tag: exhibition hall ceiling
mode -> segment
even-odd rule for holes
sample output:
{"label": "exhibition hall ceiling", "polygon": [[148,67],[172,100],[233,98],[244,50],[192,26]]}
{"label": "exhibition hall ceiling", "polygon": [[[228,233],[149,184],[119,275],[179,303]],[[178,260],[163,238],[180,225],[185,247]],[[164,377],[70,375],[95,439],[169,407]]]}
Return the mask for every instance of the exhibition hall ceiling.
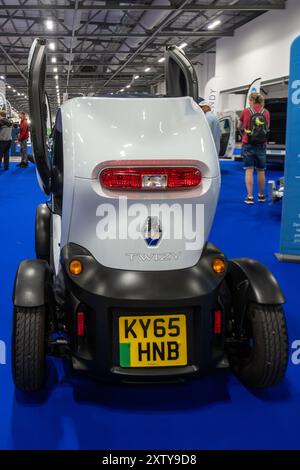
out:
{"label": "exhibition hall ceiling", "polygon": [[236,29],[269,10],[285,8],[285,1],[281,0],[258,1],[248,0],[148,0],[144,1],[54,0],[0,0],[0,76],[5,78],[7,85],[7,97],[17,109],[28,109],[27,98],[27,62],[29,50],[34,38],[41,37],[48,39],[48,53],[47,86],[51,103],[54,108],[61,102],[63,93],[67,92],[70,97],[82,95],[92,96],[107,93],[114,93],[121,90],[130,91],[149,91],[151,85],[157,83],[163,78],[164,70],[163,56],[166,45],[175,44],[182,47],[194,64],[201,62],[201,53],[214,53],[216,41],[219,37],[233,36]]}

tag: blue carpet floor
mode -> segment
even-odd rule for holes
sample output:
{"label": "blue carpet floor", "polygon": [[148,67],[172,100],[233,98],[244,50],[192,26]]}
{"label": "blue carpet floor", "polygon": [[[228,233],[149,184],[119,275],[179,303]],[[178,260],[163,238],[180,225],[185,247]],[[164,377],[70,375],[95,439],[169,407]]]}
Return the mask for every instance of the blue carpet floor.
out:
{"label": "blue carpet floor", "polygon": [[[70,376],[68,369],[60,360],[50,359],[50,375],[46,391],[29,397],[15,390],[12,382],[10,368],[10,341],[12,312],[11,297],[15,272],[20,261],[25,258],[34,257],[34,217],[36,205],[44,200],[36,182],[34,166],[22,171],[13,164],[8,172],[0,171],[0,210],[1,224],[0,237],[1,245],[0,268],[0,340],[6,343],[6,365],[0,365],[0,449],[230,449],[299,449],[300,383],[300,367],[290,361],[287,375],[283,383],[271,390],[254,394],[243,387],[232,374],[223,370],[215,371],[209,376],[183,385],[135,387],[111,387]],[[249,207],[243,204],[244,191],[242,167],[240,163],[224,162],[222,166],[222,190],[211,239],[224,250],[228,257],[244,256],[257,258],[269,266],[280,282],[287,297],[286,311],[291,344],[300,338],[300,312],[298,296],[300,265],[278,263],[273,254],[278,249],[281,205],[257,205]],[[270,171],[268,176],[276,178],[281,172]]]}

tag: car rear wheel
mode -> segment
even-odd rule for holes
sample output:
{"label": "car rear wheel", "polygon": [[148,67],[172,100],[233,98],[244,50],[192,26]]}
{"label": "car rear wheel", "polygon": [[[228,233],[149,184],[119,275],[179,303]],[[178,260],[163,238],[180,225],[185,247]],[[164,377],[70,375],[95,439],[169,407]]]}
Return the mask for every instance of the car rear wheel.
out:
{"label": "car rear wheel", "polygon": [[284,312],[281,306],[275,305],[269,305],[251,304],[246,312],[242,327],[242,336],[232,343],[229,352],[229,361],[232,369],[235,374],[247,387],[254,388],[258,387],[263,388],[270,387],[279,383],[285,374],[288,362],[288,336]]}
{"label": "car rear wheel", "polygon": [[14,307],[13,335],[12,342],[12,361],[13,377],[16,387],[24,391],[31,392],[39,390],[44,384],[46,372],[46,311],[44,306],[31,308],[21,307]]}

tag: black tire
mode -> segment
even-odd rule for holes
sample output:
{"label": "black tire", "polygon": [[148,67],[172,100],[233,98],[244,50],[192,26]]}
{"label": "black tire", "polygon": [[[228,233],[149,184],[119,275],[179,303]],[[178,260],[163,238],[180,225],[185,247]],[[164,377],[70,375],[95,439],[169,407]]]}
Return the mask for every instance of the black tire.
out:
{"label": "black tire", "polygon": [[229,361],[232,369],[235,374],[243,384],[250,388],[265,388],[273,386],[279,383],[285,374],[288,362],[288,336],[284,312],[281,306],[275,305],[269,305],[251,304],[246,314],[244,324],[244,332],[245,342],[231,349],[229,355]]}
{"label": "black tire", "polygon": [[32,392],[41,389],[45,381],[46,369],[46,317],[45,306],[30,308],[14,307],[13,335],[12,340],[12,366],[14,382],[17,388],[27,392]]}

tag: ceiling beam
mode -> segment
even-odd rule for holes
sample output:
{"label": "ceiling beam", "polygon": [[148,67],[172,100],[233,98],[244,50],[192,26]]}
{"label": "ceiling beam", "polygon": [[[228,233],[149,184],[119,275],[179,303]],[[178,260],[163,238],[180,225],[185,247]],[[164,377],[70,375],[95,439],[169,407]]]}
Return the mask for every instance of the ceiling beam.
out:
{"label": "ceiling beam", "polygon": [[66,91],[67,93],[68,89],[70,74],[72,59],[73,46],[74,42],[76,27],[77,14],[79,2],[79,0],[76,0],[75,2],[73,14],[73,21],[72,28],[70,45],[69,58],[67,73],[67,80],[66,87]]}
{"label": "ceiling beam", "polygon": [[[81,20],[80,23],[80,27],[78,31],[89,24],[91,25],[95,25],[101,27],[114,27],[119,26],[119,22],[107,22],[87,21]],[[46,19],[45,18],[41,18],[38,16],[32,16],[26,15],[26,16],[19,14],[21,15],[14,15],[13,18],[15,20],[22,20],[33,21],[37,24],[39,25],[43,23],[45,23]],[[55,23],[57,23],[63,26],[65,22],[61,19],[55,18]],[[0,18],[1,20],[5,20],[9,19],[7,15],[1,14],[0,13]],[[98,12],[94,15],[96,16],[100,13]],[[125,25],[128,26],[135,26],[133,25]],[[3,25],[0,26],[3,27]]]}
{"label": "ceiling beam", "polygon": [[[208,11],[258,11],[279,10],[283,10],[286,6],[284,1],[280,1],[277,3],[269,3],[265,2],[258,4],[254,4],[250,2],[246,4],[235,3],[234,5],[202,4],[187,5],[181,8],[180,6],[148,5],[135,4],[127,5],[121,2],[108,5],[110,4],[95,6],[97,5],[86,5],[84,1],[81,1],[78,6],[78,10],[91,10],[89,11],[97,10],[102,11],[106,10],[137,11],[168,11],[172,12],[181,11],[193,12]],[[75,4],[73,1],[68,5],[57,4],[53,2],[49,5],[41,5],[43,4],[33,5],[11,4],[5,5],[5,10],[19,10],[23,11],[42,10],[50,11],[55,10],[64,10],[67,8],[73,9]]]}
{"label": "ceiling beam", "polygon": [[[43,34],[36,32],[29,33],[15,32],[5,32],[1,29],[0,33],[0,37],[18,37],[22,38],[27,37],[32,38],[39,37],[47,39],[59,39],[72,38],[84,40],[95,39],[100,42],[103,39],[109,40],[113,38],[121,38],[125,39],[130,38],[139,38],[146,39],[152,37],[152,33],[111,33],[89,34],[80,34],[72,36],[72,34],[51,33]],[[199,31],[193,32],[185,30],[169,31],[165,31],[160,32],[155,35],[156,38],[164,37],[232,37],[234,33],[231,31]]]}
{"label": "ceiling beam", "polygon": [[0,49],[10,62],[15,69],[16,69],[19,74],[25,81],[27,84],[27,78],[16,63],[13,59],[5,50],[1,44],[0,45]]}
{"label": "ceiling beam", "polygon": [[[112,74],[99,72],[89,72],[85,74],[72,73],[70,83],[76,81],[81,81],[84,86],[89,79],[96,79],[105,80]],[[146,76],[143,72],[139,72],[140,77],[138,81],[143,81],[147,80],[160,71],[161,74],[161,69],[158,70],[154,70],[150,73],[149,71]],[[127,80],[132,78],[137,72],[133,72],[129,73],[124,73],[113,79],[115,81],[122,81]],[[11,75],[7,77],[7,84],[12,84],[9,82],[18,83],[20,87],[22,86],[26,87],[26,83],[17,82],[18,77]],[[47,73],[47,80],[49,80],[49,84],[51,87],[51,81],[53,78],[52,84],[56,86],[56,81],[54,81],[53,75]],[[62,74],[59,78],[61,82],[66,82],[66,78]]]}
{"label": "ceiling beam", "polygon": [[[77,61],[72,61],[72,67],[99,66],[108,67],[110,69],[123,64],[121,60],[119,64],[113,64],[105,62],[99,62],[94,59],[92,60],[84,59],[86,60],[75,62]],[[67,67],[69,61],[65,60],[66,61],[59,61],[54,64],[48,63],[48,69],[51,69],[53,67]],[[138,62],[132,62],[129,68],[135,69],[137,67],[145,67],[145,62],[144,64],[142,60]],[[28,62],[26,58],[19,61],[17,65],[22,66],[27,66]],[[1,61],[0,66],[7,66],[11,65],[11,61]],[[157,62],[157,63],[150,65],[156,68],[160,68],[164,66],[163,64]]]}
{"label": "ceiling beam", "polygon": [[[86,52],[77,51],[73,53],[83,56],[111,55],[115,54],[119,51],[113,50],[105,49],[103,50],[93,50]],[[142,51],[139,55],[140,57],[144,56],[155,57],[164,54],[165,47],[163,43],[160,47],[164,50],[156,49],[149,49]],[[10,50],[5,52],[9,52],[12,56],[21,56],[23,57],[28,55],[30,47],[18,47],[19,50],[11,50],[10,47],[8,46],[2,46],[4,51],[6,47]],[[197,55],[203,52],[202,47],[201,49],[191,48],[189,46],[184,50],[190,55]],[[58,50],[50,54],[48,51],[48,56],[49,60],[52,56],[58,57],[61,54],[65,54],[67,51]],[[131,51],[126,51],[117,53],[120,55],[130,55],[135,53],[135,49]],[[1,56],[1,50],[0,53]]]}

